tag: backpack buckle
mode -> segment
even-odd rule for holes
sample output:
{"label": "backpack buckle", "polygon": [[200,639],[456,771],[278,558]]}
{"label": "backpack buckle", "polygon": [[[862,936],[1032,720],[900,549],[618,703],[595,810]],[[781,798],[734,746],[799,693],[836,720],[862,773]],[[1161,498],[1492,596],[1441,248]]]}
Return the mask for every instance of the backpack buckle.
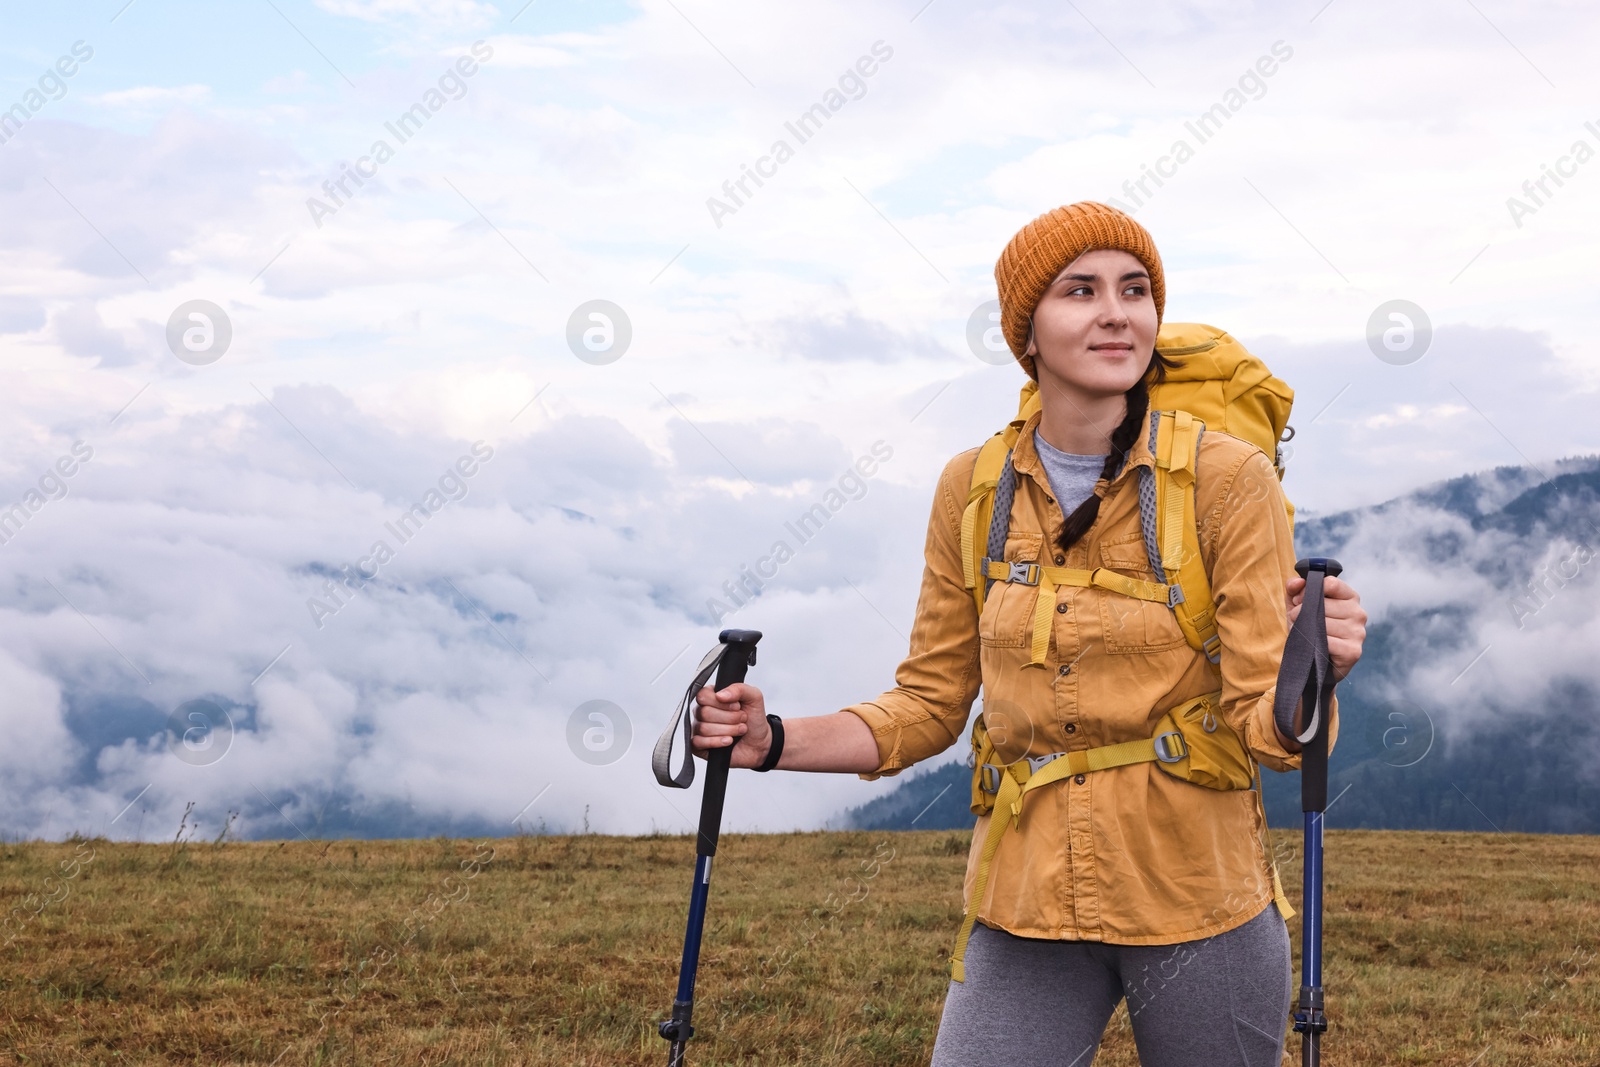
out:
{"label": "backpack buckle", "polygon": [[991,794],[997,794],[1000,788],[1002,776],[1005,772],[1005,767],[998,765],[986,763],[979,766],[979,786],[981,791]]}
{"label": "backpack buckle", "polygon": [[1168,588],[1168,608],[1175,609],[1177,605],[1186,602],[1181,585],[1174,581]]}
{"label": "backpack buckle", "polygon": [[1039,563],[1010,561],[1008,565],[1011,571],[1005,581],[1034,586],[1039,583],[1040,573]]}
{"label": "backpack buckle", "polygon": [[[1182,733],[1175,731],[1170,731],[1158,735],[1154,740],[1154,747],[1156,758],[1162,762],[1173,764],[1179,762],[1189,754]],[[1175,742],[1168,742],[1167,738],[1175,738]]]}
{"label": "backpack buckle", "polygon": [[1030,774],[1037,774],[1044,766],[1061,757],[1068,754],[1065,752],[1057,752],[1039,756],[1033,756],[1025,757],[1030,767]]}

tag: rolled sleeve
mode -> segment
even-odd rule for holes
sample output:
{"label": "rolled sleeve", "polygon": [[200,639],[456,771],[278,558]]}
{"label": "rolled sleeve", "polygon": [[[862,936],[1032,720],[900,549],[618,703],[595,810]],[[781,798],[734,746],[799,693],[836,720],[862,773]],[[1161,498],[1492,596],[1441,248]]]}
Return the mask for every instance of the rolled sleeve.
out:
{"label": "rolled sleeve", "polygon": [[[1275,686],[1266,693],[1249,722],[1246,738],[1248,747],[1260,763],[1274,770],[1285,772],[1301,770],[1302,756],[1300,752],[1289,753],[1277,740],[1274,710]],[[1335,694],[1330,705],[1329,732],[1329,748],[1330,754],[1336,743],[1339,730],[1338,699]]]}
{"label": "rolled sleeve", "polygon": [[948,749],[962,734],[981,683],[978,616],[971,592],[964,587],[959,532],[976,451],[972,449],[952,459],[941,474],[931,509],[925,547],[925,566],[907,655],[895,671],[896,686],[876,698],[841,709],[859,716],[870,728],[878,747],[879,767],[873,772],[858,775],[866,781],[889,775]]}
{"label": "rolled sleeve", "polygon": [[[1233,469],[1209,519],[1217,533],[1213,548],[1212,582],[1222,649],[1222,714],[1260,764],[1281,772],[1301,769],[1301,753],[1287,751],[1277,740],[1274,715],[1277,676],[1288,631],[1285,584],[1294,574],[1295,550],[1282,490],[1268,458],[1254,448]],[[1338,734],[1338,714],[1335,700],[1329,724],[1330,752]]]}

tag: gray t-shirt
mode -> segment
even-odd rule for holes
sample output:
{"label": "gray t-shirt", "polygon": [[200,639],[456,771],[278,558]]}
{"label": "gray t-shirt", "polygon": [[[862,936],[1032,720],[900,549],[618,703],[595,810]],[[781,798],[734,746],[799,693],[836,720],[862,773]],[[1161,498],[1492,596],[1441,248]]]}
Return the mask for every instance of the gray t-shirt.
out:
{"label": "gray t-shirt", "polygon": [[1036,428],[1033,440],[1058,504],[1062,507],[1063,515],[1069,515],[1092,494],[1105,463],[1106,455],[1084,455],[1062,452],[1045,441]]}

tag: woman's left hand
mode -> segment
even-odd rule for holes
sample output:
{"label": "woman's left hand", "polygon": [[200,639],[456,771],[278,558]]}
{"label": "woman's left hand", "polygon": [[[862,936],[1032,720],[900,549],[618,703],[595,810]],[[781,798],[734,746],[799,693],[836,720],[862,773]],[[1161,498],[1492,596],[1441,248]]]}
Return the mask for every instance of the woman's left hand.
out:
{"label": "woman's left hand", "polygon": [[[1361,657],[1366,632],[1367,614],[1355,589],[1338,577],[1326,577],[1323,584],[1327,638],[1335,682],[1346,677]],[[1291,628],[1297,618],[1303,599],[1306,580],[1296,575],[1287,582],[1288,620]]]}

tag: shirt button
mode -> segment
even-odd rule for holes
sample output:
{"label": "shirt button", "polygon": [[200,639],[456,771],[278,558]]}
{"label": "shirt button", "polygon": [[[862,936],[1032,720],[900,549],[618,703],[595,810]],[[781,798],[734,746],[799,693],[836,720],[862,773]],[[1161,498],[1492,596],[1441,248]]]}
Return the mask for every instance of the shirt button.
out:
{"label": "shirt button", "polygon": [[1066,613],[1068,610],[1068,606],[1065,602],[1064,603],[1058,604],[1056,609],[1058,613]]}
{"label": "shirt button", "polygon": [[1053,504],[1055,502],[1053,498],[1047,495],[1046,499],[1048,504],[1049,503]]}
{"label": "shirt button", "polygon": [[1077,728],[1075,723],[1068,723],[1065,727],[1065,731],[1070,734],[1075,733]]}
{"label": "shirt button", "polygon": [[1059,673],[1061,676],[1065,676],[1069,674],[1071,670],[1071,664],[1064,664],[1059,669]]}
{"label": "shirt button", "polygon": [[1074,781],[1078,784],[1084,784],[1085,780],[1085,774],[1079,774],[1075,776]]}
{"label": "shirt button", "polygon": [[1060,554],[1056,554],[1054,557],[1054,561],[1056,565],[1060,565],[1064,563],[1064,556]]}

